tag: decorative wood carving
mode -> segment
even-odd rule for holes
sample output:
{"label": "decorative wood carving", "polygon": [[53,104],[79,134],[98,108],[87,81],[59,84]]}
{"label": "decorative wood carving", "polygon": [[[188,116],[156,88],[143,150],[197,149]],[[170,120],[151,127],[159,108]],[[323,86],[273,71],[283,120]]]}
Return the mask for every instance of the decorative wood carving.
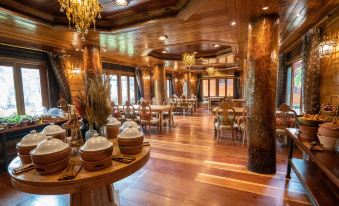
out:
{"label": "decorative wood carving", "polygon": [[166,92],[165,88],[166,82],[165,70],[164,65],[159,64],[155,66],[153,71],[154,85],[154,89],[155,96],[159,103],[162,103],[166,98]]}
{"label": "decorative wood carving", "polygon": [[275,108],[277,72],[278,54],[278,24],[277,22],[278,16],[263,16],[252,20],[249,29],[248,60],[247,83],[248,81],[246,99],[248,110],[247,121],[248,125],[247,129],[249,150],[248,167],[253,172],[268,174],[274,174],[276,171],[276,164],[275,119]]}

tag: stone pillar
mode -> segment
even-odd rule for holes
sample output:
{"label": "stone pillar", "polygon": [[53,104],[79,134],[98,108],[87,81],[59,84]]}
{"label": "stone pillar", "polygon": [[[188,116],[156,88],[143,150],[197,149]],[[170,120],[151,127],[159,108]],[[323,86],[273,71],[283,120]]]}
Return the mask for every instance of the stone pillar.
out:
{"label": "stone pillar", "polygon": [[274,174],[276,171],[276,151],[275,128],[276,89],[278,54],[278,16],[271,15],[256,18],[250,22],[249,31],[248,54],[247,85],[246,103],[248,108],[247,119],[248,154],[248,169],[253,172],[265,174]]}
{"label": "stone pillar", "polygon": [[166,96],[166,91],[165,87],[166,83],[166,78],[164,65],[158,64],[156,65],[155,66],[153,71],[154,85],[154,90],[155,96],[159,103],[162,104],[164,100],[165,102]]}
{"label": "stone pillar", "polygon": [[96,73],[102,73],[102,66],[101,59],[100,48],[96,46],[90,45],[85,45],[83,48],[83,67],[84,73],[86,76],[90,76]]}

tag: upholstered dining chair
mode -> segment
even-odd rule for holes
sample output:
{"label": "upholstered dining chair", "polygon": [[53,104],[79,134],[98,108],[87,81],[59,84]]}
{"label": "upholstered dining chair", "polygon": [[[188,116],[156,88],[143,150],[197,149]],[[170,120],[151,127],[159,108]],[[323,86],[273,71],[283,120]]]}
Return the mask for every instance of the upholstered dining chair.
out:
{"label": "upholstered dining chair", "polygon": [[123,113],[126,120],[129,120],[138,121],[138,117],[137,119],[136,114],[134,106],[132,104],[131,105],[129,101],[126,101],[124,106],[123,107]]}
{"label": "upholstered dining chair", "polygon": [[[174,122],[174,116],[173,111],[171,111],[171,115],[169,112],[163,112],[163,118],[168,120],[168,123],[170,123],[170,120],[173,124]],[[164,105],[174,106],[174,103],[173,103],[171,98],[169,98],[163,102],[163,106]]]}
{"label": "upholstered dining chair", "polygon": [[154,96],[151,100],[150,104],[153,105],[159,105],[159,102],[158,101]]}
{"label": "upholstered dining chair", "polygon": [[189,102],[188,103],[187,99],[185,95],[182,95],[180,98],[180,105],[181,113],[183,116],[184,112],[190,112],[191,115],[193,115],[193,109],[194,109],[193,105]]}
{"label": "upholstered dining chair", "polygon": [[143,100],[144,102],[144,98],[142,97],[137,101],[137,105],[140,105]]}
{"label": "upholstered dining chair", "polygon": [[221,131],[226,130],[230,130],[232,135],[232,145],[234,145],[234,130],[236,133],[235,135],[237,135],[238,126],[237,125],[235,122],[235,110],[231,107],[229,107],[224,101],[220,106],[220,107],[217,111],[217,120],[215,124],[217,124],[215,126],[217,130],[217,142],[219,142],[220,134],[221,136]]}
{"label": "upholstered dining chair", "polygon": [[140,123],[144,130],[146,131],[147,124],[148,126],[150,131],[151,127],[152,126],[157,126],[158,131],[159,131],[160,125],[160,121],[159,117],[154,117],[152,114],[152,110],[148,103],[145,101],[143,101],[139,106],[139,113]]}
{"label": "upholstered dining chair", "polygon": [[247,143],[246,128],[247,130],[247,119],[246,121],[247,113],[247,109],[245,108],[242,113],[242,116],[237,120],[238,124],[238,129],[240,132],[242,139],[242,146],[244,146],[246,140]]}
{"label": "upholstered dining chair", "polygon": [[293,110],[291,110],[289,106],[286,104],[284,103],[279,106],[279,110],[276,113],[276,136],[279,142],[283,143],[284,146],[288,146],[289,141],[289,137],[286,132],[285,129],[286,128],[292,127],[296,127],[296,121],[297,113]]}

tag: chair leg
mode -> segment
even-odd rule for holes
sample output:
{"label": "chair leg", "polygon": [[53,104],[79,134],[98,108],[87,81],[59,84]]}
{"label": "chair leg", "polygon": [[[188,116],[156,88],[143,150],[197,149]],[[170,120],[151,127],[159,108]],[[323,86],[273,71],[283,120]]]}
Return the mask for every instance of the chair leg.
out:
{"label": "chair leg", "polygon": [[244,146],[245,142],[246,135],[245,130],[245,128],[242,133],[243,143],[242,141],[242,146]]}
{"label": "chair leg", "polygon": [[232,145],[234,145],[234,129],[232,128],[231,132],[232,130]]}
{"label": "chair leg", "polygon": [[219,141],[220,133],[220,129],[217,129],[217,144]]}

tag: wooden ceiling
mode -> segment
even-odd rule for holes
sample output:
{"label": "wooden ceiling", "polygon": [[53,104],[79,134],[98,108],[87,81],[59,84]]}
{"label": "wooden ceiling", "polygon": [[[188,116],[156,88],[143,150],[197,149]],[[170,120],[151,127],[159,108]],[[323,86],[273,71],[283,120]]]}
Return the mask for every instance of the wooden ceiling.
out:
{"label": "wooden ceiling", "polygon": [[[209,47],[215,42],[226,47],[231,47],[238,60],[246,58],[247,32],[250,19],[267,14],[280,14],[280,47],[283,52],[300,39],[300,35],[339,5],[339,0],[224,0],[135,0],[127,7],[117,7],[109,0],[102,1],[104,4],[103,19],[96,32],[90,30],[85,42],[81,41],[79,36],[74,29],[68,29],[64,13],[60,13],[57,0],[1,0],[0,5],[0,43],[35,49],[62,52],[79,49],[85,44],[95,44],[101,46],[103,60],[124,64],[150,66],[155,63],[163,62],[163,60],[143,55],[146,51],[153,51],[158,52],[165,49],[177,54],[187,50],[196,50],[201,53],[216,53]],[[164,42],[157,39],[161,35],[167,35],[168,39]],[[266,10],[262,10],[264,6],[270,7]],[[233,20],[237,24],[232,26]],[[175,64],[170,62],[169,66]]]}

